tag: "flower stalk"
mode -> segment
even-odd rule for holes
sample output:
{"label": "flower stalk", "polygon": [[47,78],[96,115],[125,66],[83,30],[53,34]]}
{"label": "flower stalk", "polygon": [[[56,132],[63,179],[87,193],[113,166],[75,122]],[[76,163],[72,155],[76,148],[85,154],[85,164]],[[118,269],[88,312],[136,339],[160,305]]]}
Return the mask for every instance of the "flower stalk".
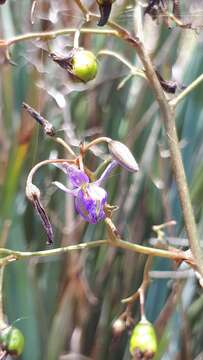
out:
{"label": "flower stalk", "polygon": [[[131,46],[134,47],[143,64],[146,76],[158,102],[168,142],[174,174],[177,186],[185,224],[186,229],[192,252],[200,273],[203,275],[203,260],[202,251],[198,241],[197,231],[191,202],[186,178],[180,151],[178,138],[175,123],[175,107],[179,101],[183,99],[187,94],[198,86],[202,80],[202,76],[196,80],[185,90],[178,96],[168,103],[153,66],[150,58],[146,52],[143,45],[138,38],[133,37],[129,32],[114,22],[108,21],[109,29],[102,29],[82,28],[80,33],[85,33],[100,34],[110,36],[115,36],[126,42]],[[0,41],[0,46],[4,48],[9,47],[14,44],[21,41],[25,41],[33,39],[49,40],[61,35],[75,33],[77,29],[59,29],[61,30],[54,31],[31,33],[14,37],[10,39]],[[75,1],[85,15],[86,19],[90,20],[99,19],[98,15],[90,13],[82,3],[80,0],[75,0]]]}

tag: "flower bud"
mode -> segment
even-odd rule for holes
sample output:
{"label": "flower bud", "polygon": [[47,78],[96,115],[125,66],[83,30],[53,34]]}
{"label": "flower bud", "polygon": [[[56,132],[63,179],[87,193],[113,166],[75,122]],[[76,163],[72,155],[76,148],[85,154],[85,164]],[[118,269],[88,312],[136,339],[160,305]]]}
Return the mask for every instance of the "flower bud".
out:
{"label": "flower bud", "polygon": [[24,337],[22,333],[19,329],[12,326],[10,326],[3,329],[0,332],[0,344],[3,350],[5,350],[9,355],[17,357],[21,355],[23,351],[24,347]]}
{"label": "flower bud", "polygon": [[62,67],[67,70],[72,80],[76,81],[80,81],[85,83],[95,78],[97,73],[97,61],[95,55],[90,51],[85,50],[81,48],[77,48],[70,51],[67,57],[60,57],[53,53],[51,54],[50,55],[55,62],[56,62]]}
{"label": "flower bud", "polygon": [[112,332],[114,336],[119,336],[117,337],[121,336],[126,329],[126,321],[122,320],[124,319],[119,318],[115,320],[112,326]]}
{"label": "flower bud", "polygon": [[155,331],[153,326],[150,322],[146,320],[142,320],[134,327],[130,340],[130,352],[132,355],[134,360],[135,359],[152,359],[154,356],[157,350],[157,340]]}
{"label": "flower bud", "polygon": [[133,172],[137,172],[139,169],[139,167],[134,157],[130,151],[127,146],[122,143],[118,141],[117,141],[112,140],[108,142],[108,145],[109,151],[114,159],[123,167],[127,169],[128,171]]}

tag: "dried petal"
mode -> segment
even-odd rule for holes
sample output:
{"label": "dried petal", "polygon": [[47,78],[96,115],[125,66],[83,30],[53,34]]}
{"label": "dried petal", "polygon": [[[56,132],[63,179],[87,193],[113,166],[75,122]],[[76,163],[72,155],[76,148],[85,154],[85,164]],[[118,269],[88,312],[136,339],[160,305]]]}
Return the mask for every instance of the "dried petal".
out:
{"label": "dried petal", "polygon": [[71,61],[75,52],[75,50],[74,49],[70,51],[66,57],[62,56],[59,55],[54,53],[50,53],[50,56],[54,62],[55,62],[63,68],[68,71],[71,71],[72,68]]}
{"label": "dried petal", "polygon": [[153,14],[156,14],[160,8],[160,6],[163,6],[163,8],[165,4],[165,0],[149,0],[148,5],[145,10],[144,14],[148,14],[152,16],[156,16]]}
{"label": "dried petal", "polygon": [[29,183],[26,188],[26,195],[28,198],[32,203],[36,211],[39,216],[43,226],[47,234],[48,238],[48,244],[52,244],[53,242],[53,232],[51,224],[49,219],[47,215],[45,210],[40,201],[40,190],[34,184],[30,183]]}
{"label": "dried petal", "polygon": [[50,136],[54,136],[55,134],[55,130],[53,126],[50,122],[40,115],[40,113],[38,112],[30,106],[24,102],[23,101],[22,105],[25,110],[41,125],[43,129],[45,134]]}
{"label": "dried petal", "polygon": [[134,157],[130,151],[127,146],[122,143],[118,141],[116,141],[112,140],[108,142],[108,145],[109,151],[114,159],[123,167],[126,169],[131,172],[137,172],[139,169],[139,167]]}
{"label": "dried petal", "polygon": [[100,26],[104,26],[107,22],[109,18],[111,10],[112,5],[111,1],[109,1],[105,2],[103,3],[105,4],[99,5],[100,15],[100,19],[97,25]]}
{"label": "dried petal", "polygon": [[161,85],[165,92],[166,91],[168,93],[175,94],[176,91],[178,86],[177,82],[172,80],[165,80],[157,70],[156,73],[156,74]]}
{"label": "dried petal", "polygon": [[97,0],[97,2],[99,6],[100,14],[101,16],[99,21],[97,25],[100,26],[104,26],[107,22],[109,18],[111,10],[112,4],[115,0]]}

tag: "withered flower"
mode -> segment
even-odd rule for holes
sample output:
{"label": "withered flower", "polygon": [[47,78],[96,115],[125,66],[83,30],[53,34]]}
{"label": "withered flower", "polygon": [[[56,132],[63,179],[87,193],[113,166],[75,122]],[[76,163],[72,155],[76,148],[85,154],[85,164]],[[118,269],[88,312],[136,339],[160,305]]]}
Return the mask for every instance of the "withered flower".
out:
{"label": "withered flower", "polygon": [[101,16],[99,21],[97,25],[100,26],[104,26],[107,22],[109,18],[111,10],[112,4],[115,0],[97,0],[97,2],[99,6],[100,16]]}
{"label": "withered flower", "polygon": [[53,232],[52,227],[50,221],[42,204],[40,200],[40,191],[38,187],[31,183],[28,183],[26,189],[26,195],[29,200],[30,200],[36,211],[38,215],[47,234],[48,240],[48,244],[52,244],[53,242]]}

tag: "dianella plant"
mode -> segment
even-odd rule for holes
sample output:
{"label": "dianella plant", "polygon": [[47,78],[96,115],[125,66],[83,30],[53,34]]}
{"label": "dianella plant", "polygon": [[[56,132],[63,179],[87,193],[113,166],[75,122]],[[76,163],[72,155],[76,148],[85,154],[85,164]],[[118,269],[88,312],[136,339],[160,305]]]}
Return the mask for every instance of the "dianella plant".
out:
{"label": "dianella plant", "polygon": [[203,4],[200,0],[0,0],[0,146],[0,195],[1,199],[0,220],[0,359],[45,360],[111,360],[150,359],[203,360],[203,300],[202,296],[203,278],[203,254],[202,243],[203,217],[202,144],[203,54],[202,50]]}

